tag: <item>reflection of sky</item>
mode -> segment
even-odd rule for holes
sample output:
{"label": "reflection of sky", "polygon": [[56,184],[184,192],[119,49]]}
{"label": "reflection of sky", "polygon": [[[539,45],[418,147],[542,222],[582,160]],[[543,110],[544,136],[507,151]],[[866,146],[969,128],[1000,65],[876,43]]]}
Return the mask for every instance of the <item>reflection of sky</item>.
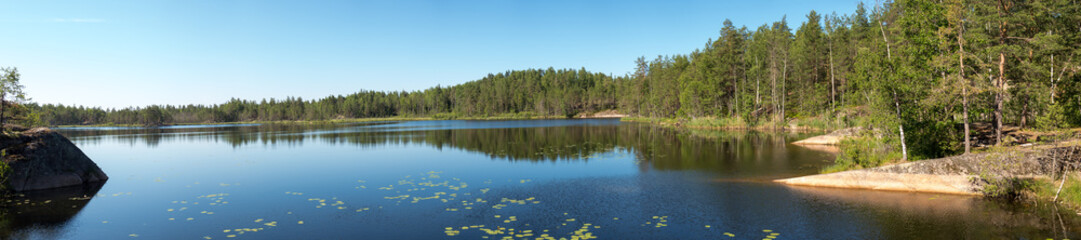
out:
{"label": "reflection of sky", "polygon": [[[192,137],[167,137],[154,145],[136,144],[126,140],[144,138],[156,134],[115,131],[122,135],[86,136],[73,139],[110,177],[97,196],[65,226],[19,230],[29,234],[57,233],[46,238],[71,239],[118,239],[137,233],[142,239],[224,237],[223,229],[264,227],[264,232],[248,233],[241,237],[264,239],[343,239],[361,237],[373,239],[445,239],[444,227],[479,225],[550,231],[554,237],[578,228],[566,219],[602,226],[590,231],[604,239],[725,239],[724,232],[734,233],[737,239],[761,239],[768,235],[764,230],[780,233],[781,239],[900,239],[1042,237],[1044,225],[1024,223],[1030,218],[981,203],[944,214],[927,213],[935,210],[910,210],[936,202],[930,194],[891,194],[887,204],[866,204],[861,194],[808,192],[770,183],[756,177],[817,171],[796,167],[825,158],[785,144],[785,136],[765,134],[731,138],[719,133],[716,140],[703,141],[670,132],[634,131],[631,144],[595,153],[588,159],[577,158],[557,161],[512,161],[473,149],[434,146],[424,141],[380,141],[370,145],[342,144],[321,138],[309,138],[289,144],[232,144],[221,137],[222,133],[204,129],[166,130],[166,134],[199,134]],[[509,128],[590,125],[630,127],[615,120],[562,120],[558,121],[422,121],[345,127],[341,130],[317,127],[244,133],[256,135],[284,133],[307,135],[348,135],[371,129],[394,132],[377,136],[409,135],[480,128]],[[432,188],[420,189],[401,184],[400,180],[467,183],[463,189]],[[440,191],[459,195],[451,201],[403,201],[386,199],[393,196],[428,197]],[[540,203],[495,208],[502,198],[524,199],[533,197]],[[317,208],[312,199],[344,202],[345,209]],[[211,207],[202,195],[224,193],[227,204]],[[460,201],[473,201],[479,197],[489,202],[466,211]],[[482,235],[476,230],[463,230],[460,239],[476,239]],[[667,226],[658,229],[654,216],[667,216]],[[266,227],[254,220],[279,221],[277,227]],[[542,134],[529,131],[494,131],[503,134]],[[1023,222],[998,228],[997,222]],[[517,216],[518,222],[503,223],[508,216]],[[952,200],[946,204],[965,204],[969,200]],[[436,171],[439,178],[428,178],[431,171]],[[394,190],[378,190],[384,186],[394,186]],[[290,195],[285,192],[300,192],[304,195]],[[621,133],[613,130],[596,134]],[[563,133],[545,130],[544,134]]]}
{"label": "reflection of sky", "polygon": [[[278,147],[258,144],[235,147],[221,142],[184,140],[158,144],[153,148],[116,141],[103,141],[82,148],[112,178],[100,192],[106,196],[96,198],[73,222],[72,226],[96,226],[92,228],[71,228],[72,236],[92,233],[98,236],[127,236],[128,232],[138,233],[142,237],[156,238],[161,236],[198,238],[204,235],[218,236],[222,228],[243,227],[257,218],[279,220],[290,219],[293,224],[259,238],[314,238],[350,236],[352,229],[367,232],[404,224],[433,213],[444,213],[445,206],[434,203],[399,206],[384,198],[389,193],[375,189],[381,186],[393,185],[406,176],[419,177],[430,171],[439,171],[446,181],[456,177],[471,186],[464,192],[477,192],[479,188],[501,189],[526,185],[520,180],[528,180],[527,184],[571,178],[608,178],[634,175],[638,170],[630,154],[600,154],[596,160],[560,163],[495,161],[484,154],[453,148],[436,149],[420,143],[384,144],[377,148],[330,144],[322,141],[311,141],[301,147]],[[383,223],[370,223],[370,227],[358,227],[353,224],[370,220],[351,214],[346,215],[347,223],[338,222],[344,211],[316,209],[306,200],[312,197],[343,200],[353,207],[385,208],[380,213]],[[191,206],[189,213],[167,212],[180,207],[170,202],[180,200],[199,201],[194,197],[212,193],[228,193],[230,204],[212,208]],[[388,232],[384,234],[438,238],[444,225],[464,220],[442,218],[442,222],[411,223],[411,227],[396,227],[406,232]],[[315,235],[299,235],[301,229],[284,230],[296,225],[292,219],[303,219],[307,225],[338,229]],[[416,196],[429,196],[433,191],[400,193]],[[205,209],[216,209],[214,216],[197,213]],[[284,195],[286,191],[303,192],[303,196]],[[115,196],[109,195],[117,192],[134,194]],[[195,217],[194,222],[185,221],[186,217]],[[180,222],[166,220],[181,217]],[[366,189],[355,189],[364,184]],[[498,202],[499,198],[488,200]]]}

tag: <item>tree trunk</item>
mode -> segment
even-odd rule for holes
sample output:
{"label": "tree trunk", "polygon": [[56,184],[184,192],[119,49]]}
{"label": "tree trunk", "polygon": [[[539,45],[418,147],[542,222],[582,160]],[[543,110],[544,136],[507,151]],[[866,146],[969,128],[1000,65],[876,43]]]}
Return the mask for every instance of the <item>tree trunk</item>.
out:
{"label": "tree trunk", "polygon": [[[999,64],[998,68],[999,74],[997,84],[998,89],[995,100],[996,107],[994,111],[996,124],[996,134],[997,144],[1002,144],[1003,112],[1005,94],[1007,87],[1004,69],[1005,71],[1005,53],[1000,49],[999,56]],[[1003,20],[1000,22],[999,35],[999,46],[1006,46],[1007,30],[1007,22]],[[1005,18],[1009,11],[1009,7],[1003,0],[999,0],[999,16]]]}
{"label": "tree trunk", "polygon": [[786,55],[784,62],[784,67],[782,73],[782,90],[780,110],[781,115],[780,116],[781,124],[786,124],[785,113],[786,102],[787,96],[786,86],[787,80],[787,65],[788,60]]}
{"label": "tree trunk", "polygon": [[999,77],[996,82],[998,89],[995,99],[996,106],[994,111],[995,123],[995,130],[996,140],[997,144],[1002,144],[1002,139],[1003,117],[1002,116],[1005,86],[1004,72],[1004,68],[1005,60],[1004,53],[1000,53],[999,70]]}
{"label": "tree trunk", "polygon": [[965,78],[964,51],[964,34],[963,15],[962,18],[959,22],[960,24],[958,33],[959,55],[960,68],[959,73],[962,89],[963,120],[964,124],[964,144],[965,154],[970,153],[971,146],[970,125],[969,120],[967,92],[968,81]]}
{"label": "tree trunk", "polygon": [[801,73],[800,69],[800,65],[794,65],[794,70],[797,74],[796,86],[797,91],[795,92],[796,96],[797,103],[797,109],[801,109],[806,101],[804,91],[801,91],[801,89],[806,89],[806,86],[802,86],[807,82],[804,82],[804,77]]}
{"label": "tree trunk", "polygon": [[[749,72],[746,65],[746,55],[742,55],[740,63],[742,67],[742,71],[744,74],[741,84],[743,87],[747,87],[747,83],[749,76]],[[742,109],[743,107],[741,103],[739,107],[741,109],[736,113],[738,114],[742,114]],[[746,54],[746,51],[744,51],[744,54]]]}
{"label": "tree trunk", "polygon": [[[900,139],[902,150],[902,160],[907,162],[907,146],[905,142],[905,137],[903,127],[903,118],[901,118],[901,114],[899,106],[899,101],[895,90],[893,90],[893,98],[895,105],[895,109],[897,114]],[[884,22],[880,26],[880,30],[882,34],[885,44],[887,48],[887,56],[890,61],[892,61],[892,56],[890,52],[890,45],[886,34],[884,31],[884,26],[885,26]]]}
{"label": "tree trunk", "polygon": [[3,114],[5,109],[4,108],[4,100],[6,97],[6,92],[4,91],[0,91],[0,129],[2,129],[5,121],[4,114]]}
{"label": "tree trunk", "polygon": [[889,44],[888,39],[885,32],[884,31],[885,22],[883,22],[879,24],[881,33],[886,44],[887,52],[888,59],[892,59],[892,57]]}
{"label": "tree trunk", "polygon": [[733,103],[730,109],[730,117],[734,117],[738,112],[739,107],[740,109],[739,98],[739,90],[738,77],[736,73],[736,67],[734,64],[730,66],[730,76],[732,80],[733,92]]}
{"label": "tree trunk", "polygon": [[[1028,105],[1028,101],[1024,101],[1020,118],[1019,127],[1023,129],[1027,124]],[[1023,99],[1026,100],[1028,99]]]}
{"label": "tree trunk", "polygon": [[[760,101],[760,71],[756,71],[756,78],[755,99],[755,108],[759,107]],[[759,66],[758,56],[754,57],[756,58],[755,66]]]}
{"label": "tree trunk", "polygon": [[[770,65],[771,75],[771,103],[774,107],[774,110],[770,112],[776,116],[777,112],[780,110],[778,102],[776,89],[777,83],[776,58],[775,53],[771,53]],[[775,121],[778,118],[774,117]]]}
{"label": "tree trunk", "polygon": [[[968,111],[967,86],[963,85],[962,90],[963,119],[964,125],[964,136],[965,154],[970,153],[971,145],[970,138],[971,140],[970,133],[969,113]],[[967,85],[967,82],[964,83]]]}
{"label": "tree trunk", "polygon": [[836,95],[835,78],[834,65],[832,53],[833,52],[832,45],[832,37],[829,43],[829,53],[830,75],[830,90],[831,88],[830,96],[830,100],[831,108],[835,110],[836,108],[835,104],[836,102]]}
{"label": "tree trunk", "polygon": [[903,126],[903,119],[901,116],[899,105],[899,101],[896,92],[894,90],[893,95],[897,116],[899,120],[898,124],[900,136],[900,140],[902,149],[902,160],[907,162],[907,146],[905,140],[905,136]]}

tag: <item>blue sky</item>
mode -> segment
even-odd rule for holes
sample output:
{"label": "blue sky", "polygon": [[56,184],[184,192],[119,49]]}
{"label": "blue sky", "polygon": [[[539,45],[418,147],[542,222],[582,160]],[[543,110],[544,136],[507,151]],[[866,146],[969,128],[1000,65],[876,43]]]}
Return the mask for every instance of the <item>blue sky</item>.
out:
{"label": "blue sky", "polygon": [[253,100],[297,96],[307,99],[355,92],[359,90],[419,90],[438,85],[448,86],[474,80],[493,72],[532,68],[573,68],[620,75],[633,71],[635,57],[689,53],[717,36],[725,18],[752,29],[786,15],[794,29],[811,9],[823,13],[853,13],[857,0],[825,1],[415,1],[14,1],[0,0],[5,12],[0,15],[0,66],[18,67],[27,92],[34,102],[110,107],[143,106],[153,104],[218,104],[234,97]]}

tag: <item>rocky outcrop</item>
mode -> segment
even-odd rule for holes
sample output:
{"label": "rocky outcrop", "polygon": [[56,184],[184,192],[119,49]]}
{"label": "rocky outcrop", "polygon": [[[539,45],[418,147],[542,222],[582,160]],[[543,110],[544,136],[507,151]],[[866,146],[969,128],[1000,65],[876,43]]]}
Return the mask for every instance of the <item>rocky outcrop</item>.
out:
{"label": "rocky outcrop", "polygon": [[2,151],[2,161],[10,168],[5,175],[8,189],[16,191],[21,191],[47,189],[91,183],[102,182],[108,179],[107,175],[75,145],[65,137],[54,131],[44,128],[37,128],[17,133],[11,133],[0,136],[0,151]]}
{"label": "rocky outcrop", "polygon": [[864,130],[860,127],[854,127],[852,128],[848,128],[837,130],[828,134],[813,137],[794,142],[791,144],[802,145],[839,145],[843,139],[857,135]]}
{"label": "rocky outcrop", "polygon": [[1017,148],[1007,151],[973,154],[890,165],[880,167],[775,180],[777,182],[790,185],[843,188],[921,192],[973,195],[980,195],[987,178],[1030,178],[1046,176],[1061,169],[1063,165],[1081,163],[1081,146],[1042,146],[1029,148]]}
{"label": "rocky outcrop", "polygon": [[843,188],[881,190],[915,192],[944,193],[948,194],[979,195],[979,191],[972,183],[972,177],[964,175],[905,174],[874,172],[863,170],[841,172],[777,180],[778,182],[790,185]]}

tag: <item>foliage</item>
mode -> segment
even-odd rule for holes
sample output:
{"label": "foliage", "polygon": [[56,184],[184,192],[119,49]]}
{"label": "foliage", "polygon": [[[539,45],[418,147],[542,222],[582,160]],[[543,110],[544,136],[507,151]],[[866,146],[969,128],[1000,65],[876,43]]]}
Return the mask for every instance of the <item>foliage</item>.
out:
{"label": "foliage", "polygon": [[[1064,182],[1060,175],[1060,179],[1048,179],[1038,180],[1033,190],[1035,191],[1035,195],[1042,199],[1050,200],[1055,198],[1056,192],[1058,195],[1058,200],[1074,207],[1078,207],[1081,206],[1081,179],[1079,179],[1077,172],[1070,172]],[[1060,193],[1059,190],[1060,183],[1062,187]]]}
{"label": "foliage", "polygon": [[825,173],[836,172],[854,169],[858,169],[874,167],[901,159],[899,152],[894,149],[895,145],[888,141],[879,137],[871,136],[860,136],[843,140],[842,139],[841,146],[842,151],[838,156],[833,165],[826,168],[821,172]]}
{"label": "foliage", "polygon": [[[907,154],[913,159],[936,158],[965,152],[965,125],[976,122],[1001,122],[1005,125],[1051,129],[1081,124],[1081,47],[1081,33],[1075,27],[1081,20],[1081,6],[1062,0],[1030,2],[1022,1],[959,0],[941,1],[919,0],[897,0],[868,8],[860,3],[855,13],[847,15],[809,13],[793,35],[785,19],[750,30],[734,27],[726,20],[718,38],[707,43],[704,48],[685,55],[660,56],[651,61],[639,57],[636,74],[626,84],[636,87],[631,94],[621,94],[621,111],[647,117],[697,119],[701,117],[745,119],[737,124],[755,123],[771,118],[775,124],[786,125],[793,121],[828,126],[865,126],[883,130],[882,138],[898,146],[889,149],[899,152],[902,126],[907,133],[903,140],[909,146]],[[864,113],[854,119],[838,113],[858,107]]]}
{"label": "foliage", "polygon": [[24,105],[18,105],[19,109],[21,109],[15,116],[16,123],[28,128],[39,127],[49,125],[41,119],[41,112],[31,110]]}
{"label": "foliage", "polygon": [[1009,200],[1017,200],[1025,198],[1029,194],[1034,192],[1040,187],[1033,179],[1023,179],[1015,177],[980,177],[985,182],[982,191],[985,197]]}
{"label": "foliage", "polygon": [[8,114],[8,112],[14,112],[12,107],[15,107],[27,100],[23,91],[23,86],[19,81],[21,76],[18,72],[18,68],[0,68],[0,89],[0,125],[4,124],[9,115],[15,118],[14,114]]}
{"label": "foliage", "polygon": [[1047,106],[1047,113],[1042,115],[1036,116],[1034,126],[1036,129],[1045,130],[1049,130],[1065,128],[1069,126],[1068,114],[1066,109],[1060,104],[1051,104]]}
{"label": "foliage", "polygon": [[423,91],[397,92],[362,91],[344,96],[330,96],[315,100],[305,100],[300,98],[268,99],[257,101],[233,99],[223,104],[207,106],[201,105],[171,106],[157,105],[119,109],[106,109],[91,107],[46,104],[42,105],[32,104],[31,108],[41,112],[41,120],[53,125],[103,124],[127,124],[160,125],[166,124],[259,121],[327,120],[350,118],[376,118],[402,116],[430,116],[439,119],[474,118],[532,118],[538,116],[573,116],[580,112],[600,111],[616,108],[617,83],[625,81],[622,77],[614,78],[608,75],[578,70],[549,68],[545,70],[534,69],[491,74],[482,79],[450,87],[437,86]]}
{"label": "foliage", "polygon": [[955,155],[963,152],[963,134],[960,133],[960,123],[953,121],[912,121],[906,125],[907,141],[919,144],[911,144],[909,149],[910,159],[916,160],[943,157]]}

